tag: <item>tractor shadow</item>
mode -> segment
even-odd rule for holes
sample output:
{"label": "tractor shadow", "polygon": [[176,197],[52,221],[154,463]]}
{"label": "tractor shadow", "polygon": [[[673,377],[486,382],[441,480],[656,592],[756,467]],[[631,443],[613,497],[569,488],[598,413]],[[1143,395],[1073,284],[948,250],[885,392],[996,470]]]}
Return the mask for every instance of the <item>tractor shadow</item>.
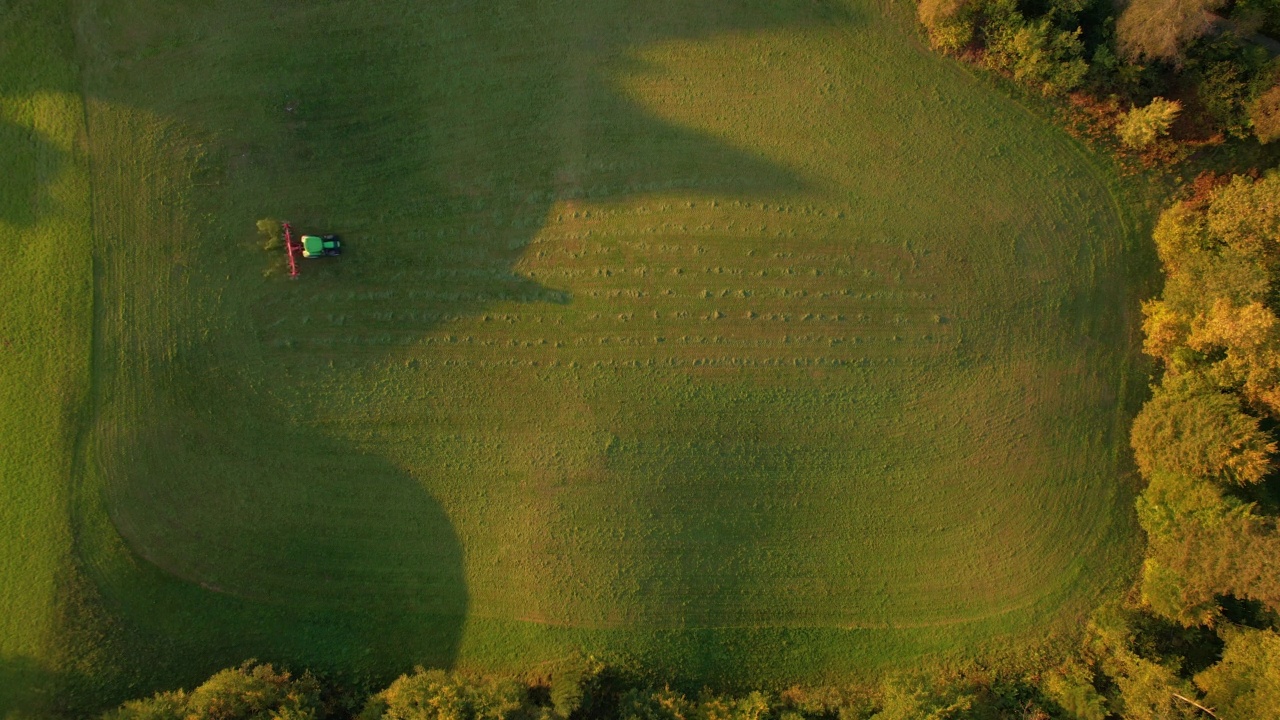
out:
{"label": "tractor shadow", "polygon": [[[474,317],[499,302],[572,304],[570,295],[524,277],[516,267],[554,208],[565,202],[609,202],[671,191],[718,196],[761,197],[800,192],[808,185],[797,173],[701,131],[671,124],[620,93],[613,79],[620,69],[636,70],[631,50],[648,44],[784,28],[849,25],[858,19],[834,0],[658,0],[645,7],[609,0],[586,12],[575,2],[498,5],[458,1],[427,9],[418,0],[390,0],[367,12],[337,1],[272,7],[235,1],[87,3],[76,27],[92,106],[135,109],[205,141],[194,169],[190,214],[205,218],[198,243],[156,231],[147,236],[174,245],[155,257],[183,257],[182,269],[152,297],[129,299],[131,278],[154,276],[125,237],[98,237],[102,265],[119,269],[99,279],[99,306],[118,307],[121,336],[156,331],[129,326],[132,303],[177,307],[175,328],[153,342],[178,349],[154,371],[166,378],[152,405],[99,417],[99,427],[142,425],[111,444],[120,449],[107,472],[105,508],[139,567],[97,577],[105,602],[138,639],[122,656],[149,657],[155,669],[138,687],[190,682],[193,653],[211,670],[252,655],[301,667],[377,676],[419,665],[452,666],[468,609],[463,547],[425,478],[412,477],[380,453],[377,434],[324,415],[332,397],[353,395],[364,371],[397,358],[405,344],[438,328],[443,319]],[[263,254],[249,252],[255,219],[290,219],[299,230],[341,233],[346,250],[339,262],[305,265],[297,282],[280,271],[263,279]],[[98,372],[135,390],[151,377],[127,378],[126,350],[99,329]],[[124,173],[139,185],[148,182],[144,163],[95,156],[94,174]],[[354,298],[365,317],[400,312],[413,318],[375,333],[341,306]]]}

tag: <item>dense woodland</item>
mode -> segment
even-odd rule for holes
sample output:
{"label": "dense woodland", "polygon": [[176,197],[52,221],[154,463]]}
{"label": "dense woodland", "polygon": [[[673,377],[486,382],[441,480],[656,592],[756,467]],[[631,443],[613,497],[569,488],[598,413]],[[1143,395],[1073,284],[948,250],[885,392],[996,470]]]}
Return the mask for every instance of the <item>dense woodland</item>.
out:
{"label": "dense woodland", "polygon": [[[876,686],[723,694],[671,686],[590,658],[577,658],[518,681],[419,669],[382,689],[352,686],[251,663],[220,672],[192,691],[174,691],[131,702],[105,715],[112,720],[179,718],[328,718],[471,720],[730,720],[1016,718],[1026,719],[1137,720],[1280,718],[1280,480],[1275,466],[1280,400],[1280,172],[1230,176],[1202,174],[1159,219],[1153,237],[1165,278],[1161,295],[1143,304],[1144,349],[1158,369],[1151,397],[1133,423],[1132,444],[1143,487],[1136,509],[1148,542],[1140,580],[1129,596],[1095,611],[1075,650],[1057,654],[1035,673],[1012,675],[970,668],[942,677],[893,676]],[[1117,153],[1133,153],[1149,164],[1178,159],[1179,148],[1232,142],[1267,143],[1280,139],[1280,43],[1280,0],[1135,0],[1119,11],[1105,0],[923,0],[919,14],[937,48],[986,65],[1049,96],[1073,93],[1073,104],[1104,109],[1091,116],[1111,134]]]}
{"label": "dense woodland", "polygon": [[1116,4],[1103,0],[922,0],[918,12],[934,46],[1005,74],[1044,95],[1069,96],[1077,118],[1087,120],[1094,131],[1111,137],[1122,151],[1140,156],[1148,167],[1183,157],[1189,149],[1254,138],[1265,144],[1280,139],[1280,3],[1275,0],[1138,0]]}

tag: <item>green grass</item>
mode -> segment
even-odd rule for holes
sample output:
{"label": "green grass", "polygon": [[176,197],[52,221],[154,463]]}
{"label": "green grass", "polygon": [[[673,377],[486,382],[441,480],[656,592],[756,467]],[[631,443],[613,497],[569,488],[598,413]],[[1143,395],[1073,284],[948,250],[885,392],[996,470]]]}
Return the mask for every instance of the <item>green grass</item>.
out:
{"label": "green grass", "polygon": [[[58,533],[43,563],[2,600],[37,618],[48,612],[47,582],[65,565],[86,573],[67,624],[84,639],[76,671],[99,702],[163,684],[192,683],[210,670],[251,656],[380,679],[421,663],[518,670],[581,649],[642,659],[681,677],[734,682],[819,681],[867,673],[930,656],[994,658],[1047,642],[1132,571],[1132,534],[1122,448],[1132,382],[1126,212],[1114,199],[1115,177],[1063,135],[917,41],[907,7],[833,1],[457,4],[444,10],[402,0],[370,4],[84,1],[49,26],[75,36],[87,119],[88,164],[64,160],[63,178],[77,177],[79,233],[58,232],[49,217],[19,219],[77,262],[36,287],[85,307],[85,168],[91,168],[94,276],[92,398],[85,401],[88,327],[71,322],[50,337],[49,385],[72,390],[55,416],[62,434],[30,424],[38,394],[3,406],[32,439],[69,438],[44,450],[49,468],[26,467],[41,532]],[[294,281],[254,235],[255,219],[284,216],[303,229],[344,233],[347,256],[306,264]],[[69,483],[72,429],[86,411],[83,473]],[[8,274],[2,291],[31,297],[31,313],[51,310]],[[0,564],[24,557],[16,536],[0,546]],[[1,98],[48,95],[61,78]],[[79,545],[72,554],[65,508],[70,496]]]}
{"label": "green grass", "polygon": [[3,249],[3,267],[0,271],[0,466],[0,718],[45,702],[51,677],[65,668],[73,655],[66,648],[61,604],[73,573],[71,525],[68,512],[78,437],[88,400],[92,315],[89,179],[83,147],[84,119],[66,10],[39,3],[19,3],[0,9],[0,245]]}

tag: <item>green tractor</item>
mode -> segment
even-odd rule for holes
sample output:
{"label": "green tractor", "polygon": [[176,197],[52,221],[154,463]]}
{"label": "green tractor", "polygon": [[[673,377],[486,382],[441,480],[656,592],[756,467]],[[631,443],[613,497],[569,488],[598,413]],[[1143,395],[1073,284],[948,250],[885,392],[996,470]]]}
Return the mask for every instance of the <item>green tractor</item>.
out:
{"label": "green tractor", "polygon": [[337,235],[326,235],[322,236],[308,235],[301,236],[302,256],[309,259],[330,256],[337,256],[341,254],[341,241]]}
{"label": "green tractor", "polygon": [[310,259],[320,258],[328,256],[337,256],[341,254],[341,241],[337,235],[327,235],[321,236],[303,235],[295,241],[292,226],[287,222],[282,222],[281,227],[284,237],[284,245],[288,259],[291,277],[298,277],[299,271],[295,258],[296,254],[301,254],[303,258]]}

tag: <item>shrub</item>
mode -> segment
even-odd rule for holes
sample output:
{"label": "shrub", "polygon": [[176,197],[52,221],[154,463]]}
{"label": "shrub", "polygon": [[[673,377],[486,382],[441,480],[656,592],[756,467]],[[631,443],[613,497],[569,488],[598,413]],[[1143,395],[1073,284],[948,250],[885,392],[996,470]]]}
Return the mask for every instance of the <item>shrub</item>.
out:
{"label": "shrub", "polygon": [[941,691],[931,683],[918,678],[892,677],[885,682],[880,711],[873,716],[874,720],[952,720],[967,717],[977,699],[973,694],[962,694],[961,688],[947,688]]}
{"label": "shrub", "polygon": [[1148,147],[1160,137],[1168,134],[1173,122],[1181,112],[1181,103],[1157,97],[1149,105],[1140,108],[1136,107],[1125,113],[1117,128],[1118,135],[1124,145],[1137,149]]}
{"label": "shrub", "polygon": [[696,706],[683,695],[666,688],[660,690],[635,689],[626,693],[620,700],[618,714],[619,720],[694,720]]}
{"label": "shrub", "polygon": [[1280,138],[1280,83],[1277,84],[1261,94],[1251,105],[1249,113],[1254,132],[1261,143],[1268,143]]}
{"label": "shrub", "polygon": [[921,0],[917,9],[918,17],[924,26],[931,30],[939,24],[954,20],[966,6],[966,0]]}

